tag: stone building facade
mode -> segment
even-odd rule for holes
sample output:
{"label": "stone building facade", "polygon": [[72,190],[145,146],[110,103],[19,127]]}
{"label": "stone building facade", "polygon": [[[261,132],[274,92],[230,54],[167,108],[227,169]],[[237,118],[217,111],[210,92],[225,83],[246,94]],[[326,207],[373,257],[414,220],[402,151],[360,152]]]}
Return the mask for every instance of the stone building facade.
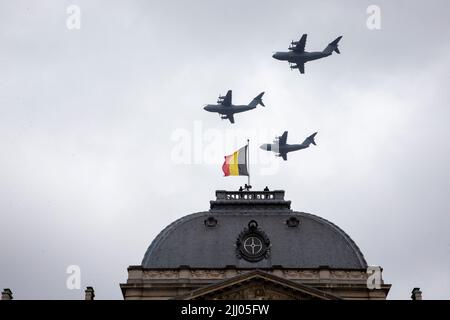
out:
{"label": "stone building facade", "polygon": [[376,287],[367,286],[370,274],[364,256],[356,244],[342,229],[321,217],[291,210],[291,202],[284,199],[285,192],[280,190],[255,192],[245,191],[216,191],[216,200],[210,201],[210,210],[182,217],[165,228],[153,241],[146,252],[141,265],[128,267],[128,281],[120,285],[124,299],[303,299],[386,299],[391,285],[383,283],[381,267]]}

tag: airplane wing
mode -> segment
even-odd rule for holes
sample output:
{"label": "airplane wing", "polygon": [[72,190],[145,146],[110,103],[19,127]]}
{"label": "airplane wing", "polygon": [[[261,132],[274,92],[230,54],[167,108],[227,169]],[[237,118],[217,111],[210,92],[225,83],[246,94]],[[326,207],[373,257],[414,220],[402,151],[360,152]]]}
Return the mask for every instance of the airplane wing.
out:
{"label": "airplane wing", "polygon": [[285,145],[287,142],[288,131],[285,131],[281,137],[280,137],[279,141],[279,145]]}
{"label": "airplane wing", "polygon": [[288,160],[287,159],[287,153],[283,153],[279,155],[283,158],[284,161]]}
{"label": "airplane wing", "polygon": [[233,125],[235,123],[233,114],[229,114],[231,115],[227,115],[227,117]]}
{"label": "airplane wing", "polygon": [[221,105],[226,106],[231,106],[232,102],[232,90],[229,90],[223,100],[221,104]]}
{"label": "airplane wing", "polygon": [[305,70],[304,67],[304,63],[298,63],[297,65],[299,70],[301,74],[304,74]]}
{"label": "airplane wing", "polygon": [[303,34],[301,38],[292,49],[293,51],[298,52],[303,52],[305,51],[305,47],[307,36],[307,34]]}

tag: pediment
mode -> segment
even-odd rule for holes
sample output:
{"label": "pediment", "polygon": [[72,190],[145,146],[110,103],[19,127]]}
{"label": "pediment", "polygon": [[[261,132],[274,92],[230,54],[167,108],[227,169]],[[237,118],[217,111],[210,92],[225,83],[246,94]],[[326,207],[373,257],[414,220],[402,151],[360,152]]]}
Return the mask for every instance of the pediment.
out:
{"label": "pediment", "polygon": [[258,270],[242,274],[226,280],[215,283],[193,291],[188,294],[178,297],[175,299],[198,300],[215,300],[219,299],[230,300],[335,300],[340,298],[336,296],[305,285],[301,284]]}

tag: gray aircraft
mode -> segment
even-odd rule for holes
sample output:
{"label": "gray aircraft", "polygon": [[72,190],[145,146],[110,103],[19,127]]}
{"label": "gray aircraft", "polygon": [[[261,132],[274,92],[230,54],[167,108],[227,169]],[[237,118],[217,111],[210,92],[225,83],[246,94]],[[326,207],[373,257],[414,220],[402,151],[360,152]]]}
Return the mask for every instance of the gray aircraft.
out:
{"label": "gray aircraft", "polygon": [[312,144],[316,145],[314,138],[318,132],[313,133],[313,134],[306,138],[304,142],[300,144],[287,144],[288,131],[285,131],[281,137],[276,137],[273,144],[264,144],[259,147],[262,149],[268,151],[272,151],[276,153],[276,156],[281,157],[286,161],[287,159],[287,153],[307,148]]}
{"label": "gray aircraft", "polygon": [[338,47],[338,43],[343,36],[340,36],[330,43],[328,45],[323,51],[319,52],[306,52],[305,49],[307,34],[303,34],[299,41],[291,41],[291,45],[288,52],[277,52],[273,54],[273,58],[283,61],[289,61],[291,69],[299,69],[300,73],[304,75],[304,64],[309,61],[320,59],[331,55],[333,51],[340,54]]}
{"label": "gray aircraft", "polygon": [[257,96],[247,105],[232,105],[232,90],[229,90],[225,96],[218,95],[219,97],[216,104],[209,104],[204,107],[204,110],[211,112],[219,113],[222,120],[223,119],[228,119],[232,123],[234,123],[234,114],[247,111],[254,109],[259,105],[265,106],[262,100],[262,96],[264,95],[264,91]]}

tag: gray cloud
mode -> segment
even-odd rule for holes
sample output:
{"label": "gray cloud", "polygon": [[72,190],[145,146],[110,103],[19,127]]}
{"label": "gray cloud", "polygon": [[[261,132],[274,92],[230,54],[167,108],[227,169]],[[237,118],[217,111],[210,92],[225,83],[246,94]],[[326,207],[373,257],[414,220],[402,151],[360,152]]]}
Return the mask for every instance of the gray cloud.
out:
{"label": "gray cloud", "polygon": [[[192,131],[195,119],[206,129],[228,130],[229,125],[201,109],[202,105],[215,100],[217,95],[232,87],[236,101],[247,101],[264,89],[267,108],[238,116],[236,129],[277,131],[290,130],[290,141],[301,140],[312,131],[318,131],[317,147],[291,156],[275,175],[253,175],[254,187],[284,188],[295,209],[315,213],[338,224],[355,239],[370,264],[383,266],[385,280],[393,285],[389,297],[407,299],[413,286],[421,286],[425,298],[449,299],[450,238],[446,229],[450,223],[448,194],[450,177],[449,76],[450,57],[448,12],[450,5],[445,1],[377,1],[313,2],[294,1],[143,1],[2,1],[0,5],[0,70],[0,223],[2,227],[0,286],[13,288],[16,298],[82,298],[83,292],[66,290],[66,267],[72,264],[81,265],[83,286],[94,285],[98,298],[122,298],[118,284],[126,280],[126,266],[139,264],[147,246],[161,229],[180,216],[207,208],[215,189],[234,189],[244,181],[239,178],[222,178],[219,158],[216,164],[177,165],[171,161],[172,133],[179,128]],[[309,32],[307,49],[323,49],[330,40],[342,34],[341,54],[307,64],[304,77],[289,71],[288,66],[271,58],[272,51],[284,49],[289,41]],[[69,32],[65,25],[67,5],[78,4],[82,11],[82,30]],[[381,6],[382,30],[371,31],[366,28],[366,7],[372,3]],[[258,141],[252,141],[252,155],[262,161],[279,161],[257,150]],[[235,142],[225,143],[223,154],[233,150]],[[251,166],[257,172],[260,164]]]}

